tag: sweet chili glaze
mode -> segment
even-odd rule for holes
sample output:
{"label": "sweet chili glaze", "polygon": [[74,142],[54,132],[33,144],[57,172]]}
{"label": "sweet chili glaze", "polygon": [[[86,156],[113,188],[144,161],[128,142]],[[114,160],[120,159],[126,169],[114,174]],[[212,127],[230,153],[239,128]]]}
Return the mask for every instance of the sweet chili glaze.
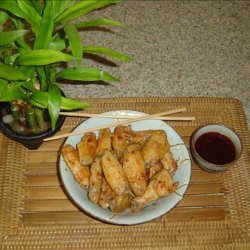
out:
{"label": "sweet chili glaze", "polygon": [[211,163],[221,165],[226,164],[232,162],[235,158],[236,154],[236,150],[234,145],[233,143],[229,138],[222,134],[215,132],[207,132],[199,137],[196,142],[195,145],[195,149],[198,154],[205,160]]}

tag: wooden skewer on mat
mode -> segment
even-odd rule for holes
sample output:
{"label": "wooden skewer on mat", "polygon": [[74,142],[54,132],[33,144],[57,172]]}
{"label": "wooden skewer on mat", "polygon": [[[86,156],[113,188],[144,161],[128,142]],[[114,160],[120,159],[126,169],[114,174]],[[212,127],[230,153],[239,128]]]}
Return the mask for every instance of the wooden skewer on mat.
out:
{"label": "wooden skewer on mat", "polygon": [[47,138],[44,139],[44,141],[48,141],[53,140],[64,138],[71,136],[77,135],[93,131],[103,129],[121,125],[129,123],[131,123],[139,121],[146,120],[154,118],[177,113],[182,112],[186,110],[186,108],[181,108],[179,109],[168,111],[163,112],[150,115],[147,115],[129,119],[122,121],[112,123],[98,126],[93,128],[83,130],[75,131],[68,133],[57,135]]}
{"label": "wooden skewer on mat", "polygon": [[[142,115],[115,115],[97,114],[92,114],[73,112],[60,112],[59,114],[61,115],[77,117],[90,117],[105,118],[122,119],[128,119],[132,118],[143,117]],[[174,121],[190,121],[195,120],[195,117],[170,117],[164,116],[162,117],[154,117],[155,120]]]}

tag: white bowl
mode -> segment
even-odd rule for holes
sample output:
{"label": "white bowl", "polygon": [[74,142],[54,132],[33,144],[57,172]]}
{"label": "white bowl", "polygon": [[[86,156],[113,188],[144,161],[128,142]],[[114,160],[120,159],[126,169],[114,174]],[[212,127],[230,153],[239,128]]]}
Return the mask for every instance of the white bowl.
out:
{"label": "white bowl", "polygon": [[[176,192],[169,195],[147,205],[143,210],[138,213],[133,213],[129,209],[121,213],[113,213],[108,209],[103,209],[89,200],[86,192],[74,179],[62,156],[60,156],[59,170],[63,185],[71,198],[78,206],[81,209],[96,219],[113,224],[126,225],[140,224],[154,219],[163,215],[175,207],[178,202],[182,199],[188,187],[191,174],[191,165],[189,153],[183,141],[173,128],[172,128],[164,122],[159,120],[146,120],[137,122],[131,124],[133,130],[154,130],[159,129],[164,130],[167,134],[169,142],[171,146],[171,151],[175,160],[178,162],[178,169],[173,177],[174,181],[179,181],[179,187]],[[75,128],[76,131],[90,128],[110,123],[116,122],[118,119],[104,118],[90,118]],[[144,113],[126,110],[119,110],[104,113],[111,115],[146,115]],[[75,146],[80,140],[82,135],[68,137],[65,143]],[[113,131],[114,127],[110,129]]]}
{"label": "white bowl", "polygon": [[[242,150],[242,145],[239,135],[231,129],[230,128],[220,124],[209,124],[200,127],[195,130],[191,137],[190,146],[192,156],[194,160],[200,168],[209,172],[217,172],[224,171],[228,169],[235,164],[235,163],[239,158],[241,156]],[[195,147],[195,145],[197,141],[200,137],[201,136],[209,132],[213,132],[224,135],[225,136],[230,139],[233,144],[235,148],[235,156],[233,160],[225,164],[218,164],[212,163],[206,160],[201,156],[200,156]]]}

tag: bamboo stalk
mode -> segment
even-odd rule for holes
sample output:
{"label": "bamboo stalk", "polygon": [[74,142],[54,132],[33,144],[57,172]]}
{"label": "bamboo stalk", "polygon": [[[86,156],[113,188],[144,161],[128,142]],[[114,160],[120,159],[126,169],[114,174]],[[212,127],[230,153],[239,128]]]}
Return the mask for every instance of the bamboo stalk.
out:
{"label": "bamboo stalk", "polygon": [[10,105],[11,110],[14,120],[16,120],[16,121],[20,119],[19,109],[18,105],[17,105],[13,102],[11,102]]}
{"label": "bamboo stalk", "polygon": [[36,117],[37,124],[41,127],[44,122],[44,120],[43,111],[41,109],[37,108],[34,109],[34,110]]}
{"label": "bamboo stalk", "polygon": [[34,128],[36,125],[36,119],[34,109],[32,106],[28,105],[25,110],[26,116],[27,114],[27,119],[28,125],[32,128]]}
{"label": "bamboo stalk", "polygon": [[44,141],[47,141],[54,140],[71,136],[75,135],[84,134],[84,133],[102,129],[121,125],[135,122],[145,120],[152,119],[155,117],[159,117],[163,116],[177,113],[182,112],[186,110],[186,108],[179,108],[181,109],[170,110],[172,111],[167,111],[150,115],[143,116],[135,118],[128,119],[123,121],[117,122],[112,123],[103,125],[88,129],[78,131],[74,131],[70,133],[67,133],[50,137],[49,138],[45,138]]}

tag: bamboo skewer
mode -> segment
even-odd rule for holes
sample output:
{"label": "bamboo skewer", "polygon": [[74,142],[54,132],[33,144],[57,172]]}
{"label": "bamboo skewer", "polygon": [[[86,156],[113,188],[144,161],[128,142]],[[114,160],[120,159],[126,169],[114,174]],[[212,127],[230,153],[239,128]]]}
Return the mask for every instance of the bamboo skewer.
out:
{"label": "bamboo skewer", "polygon": [[47,138],[44,139],[44,141],[49,141],[64,138],[71,136],[87,133],[87,132],[91,132],[97,130],[108,128],[134,122],[151,119],[156,117],[160,117],[163,116],[177,113],[182,112],[186,110],[186,108],[181,108],[179,109],[168,111],[163,112],[150,115],[141,116],[136,118],[133,118],[122,121],[116,122],[98,126],[93,128],[83,130],[75,131],[72,132],[59,135],[57,135]]}
{"label": "bamboo skewer", "polygon": [[[122,119],[128,119],[132,118],[143,117],[143,115],[114,115],[98,114],[76,113],[78,112],[76,112],[60,112],[59,114],[61,115],[77,117],[90,117],[105,118]],[[190,121],[195,120],[195,117],[171,117],[164,116],[160,117],[154,117],[154,120],[174,121]]]}

